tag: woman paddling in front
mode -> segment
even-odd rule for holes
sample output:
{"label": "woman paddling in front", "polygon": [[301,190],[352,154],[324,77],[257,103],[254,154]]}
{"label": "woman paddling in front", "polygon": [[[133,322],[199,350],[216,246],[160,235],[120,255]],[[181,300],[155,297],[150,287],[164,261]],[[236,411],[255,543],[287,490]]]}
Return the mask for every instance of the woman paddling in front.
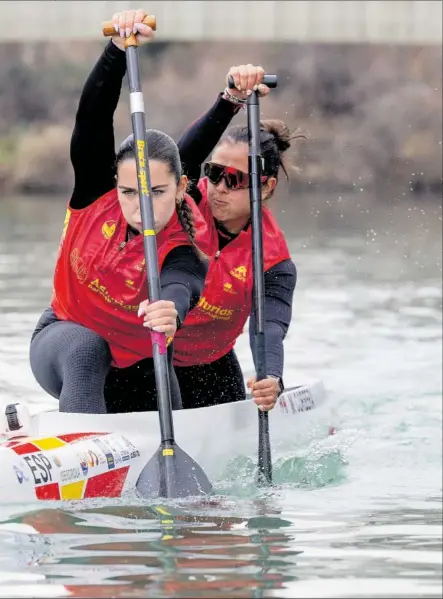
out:
{"label": "woman paddling in front", "polygon": [[[97,413],[157,409],[150,330],[162,332],[172,338],[190,310],[199,300],[207,270],[207,263],[194,243],[195,227],[203,241],[206,225],[195,209],[199,222],[195,222],[185,195],[187,180],[183,174],[177,144],[164,133],[154,130],[147,131],[162,294],[162,300],[151,304],[147,300],[146,272],[133,137],[129,136],[122,144],[116,157],[114,147],[113,116],[117,106],[126,67],[123,36],[138,30],[139,43],[153,38],[152,29],[140,24],[146,14],[142,12],[134,25],[135,12],[128,20],[116,14],[113,22],[120,25],[122,36],[109,43],[86,82],[79,104],[71,145],[71,158],[75,174],[75,186],[68,208],[54,276],[54,288],[51,306],[42,315],[33,334],[30,349],[31,368],[39,384],[60,402],[59,411]],[[180,396],[171,361],[171,344],[168,349],[174,407],[180,407]],[[112,368],[113,375],[104,384]]]}
{"label": "woman paddling in front", "polygon": [[[196,308],[190,311],[174,341],[174,363],[181,390],[184,409],[245,399],[245,388],[242,372],[233,348],[252,310],[252,241],[251,234],[248,165],[248,129],[244,126],[232,128],[221,138],[233,117],[246,102],[248,91],[258,87],[261,96],[269,92],[267,87],[260,84],[264,73],[263,69],[248,65],[232,68],[228,74],[233,76],[237,89],[233,90],[225,89],[212,108],[187,131],[178,144],[182,161],[191,184],[188,190],[199,207],[209,227],[211,242],[211,261],[202,296]],[[267,206],[276,188],[281,169],[287,175],[283,156],[291,144],[291,139],[304,136],[292,135],[282,120],[262,121],[260,135],[261,152],[264,164],[262,185],[265,300],[265,325],[268,378],[257,383],[253,377],[248,382],[249,389],[261,409],[268,410],[273,408],[279,395],[283,389],[284,341],[291,319],[293,295],[296,283],[296,269],[291,257],[282,231]],[[205,177],[200,180],[201,165],[216,146],[211,161],[206,163],[204,169]],[[252,316],[249,330],[253,331]]]}

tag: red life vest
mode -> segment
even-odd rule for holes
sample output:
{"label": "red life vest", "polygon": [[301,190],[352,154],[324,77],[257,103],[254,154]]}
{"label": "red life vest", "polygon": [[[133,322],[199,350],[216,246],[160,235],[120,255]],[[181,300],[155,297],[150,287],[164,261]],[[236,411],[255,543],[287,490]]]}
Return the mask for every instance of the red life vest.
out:
{"label": "red life vest", "polygon": [[[218,235],[207,199],[207,181],[204,177],[198,184],[203,197],[198,206],[207,223],[211,248],[211,260],[202,295],[197,306],[189,312],[181,328],[174,337],[174,364],[181,367],[194,365],[211,363],[225,355],[232,349],[251,312],[253,283],[252,274],[252,238],[251,227],[241,233],[216,255],[219,245]],[[290,254],[282,231],[270,211],[263,206],[263,229],[264,271],[268,270],[278,263],[290,258]]]}
{"label": "red life vest", "polygon": [[[138,235],[126,242],[127,225],[120,208],[115,188],[103,196],[88,207],[80,210],[68,209],[66,215],[54,277],[54,288],[51,306],[58,318],[80,324],[94,331],[108,342],[113,360],[113,365],[120,368],[127,367],[144,358],[153,356],[149,329],[143,326],[143,319],[137,315],[140,302],[148,298],[146,270],[142,235]],[[158,261],[160,271],[167,254],[177,246],[192,245],[175,212],[164,229],[157,235]],[[199,221],[196,225],[200,230],[200,241],[204,238],[205,223],[192,201],[191,206]]]}

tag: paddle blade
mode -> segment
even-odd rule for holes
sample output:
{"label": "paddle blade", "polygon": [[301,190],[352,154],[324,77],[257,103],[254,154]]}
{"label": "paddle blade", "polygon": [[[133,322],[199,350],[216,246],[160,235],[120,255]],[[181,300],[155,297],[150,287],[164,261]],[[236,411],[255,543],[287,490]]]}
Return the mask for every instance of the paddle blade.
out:
{"label": "paddle blade", "polygon": [[212,491],[212,485],[201,467],[185,452],[176,445],[171,449],[166,449],[161,445],[142,471],[136,485],[137,491],[145,498],[161,497],[172,498],[179,498],[206,495]]}

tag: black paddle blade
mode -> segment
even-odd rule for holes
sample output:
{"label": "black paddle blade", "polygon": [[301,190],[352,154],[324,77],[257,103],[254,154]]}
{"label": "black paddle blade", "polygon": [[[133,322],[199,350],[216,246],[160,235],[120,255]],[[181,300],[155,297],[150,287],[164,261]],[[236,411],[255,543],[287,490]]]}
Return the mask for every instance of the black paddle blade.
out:
{"label": "black paddle blade", "polygon": [[142,471],[136,485],[137,491],[145,498],[161,497],[172,498],[179,498],[206,495],[212,491],[212,485],[203,470],[192,458],[176,445],[171,448],[165,448],[162,444]]}

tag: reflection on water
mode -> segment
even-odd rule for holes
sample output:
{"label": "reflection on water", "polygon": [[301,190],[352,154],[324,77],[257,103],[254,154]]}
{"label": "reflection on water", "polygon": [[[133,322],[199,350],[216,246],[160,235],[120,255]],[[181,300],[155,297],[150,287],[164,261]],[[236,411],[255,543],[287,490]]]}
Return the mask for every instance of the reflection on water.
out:
{"label": "reflection on water", "polygon": [[[5,543],[21,543],[20,566],[38,572],[42,580],[32,582],[46,592],[57,589],[60,595],[66,591],[77,597],[227,597],[296,596],[331,596],[368,597],[392,595],[371,593],[371,581],[385,580],[389,588],[389,581],[398,579],[394,596],[438,597],[441,538],[441,512],[435,504],[428,506],[426,524],[422,523],[423,510],[412,507],[337,516],[325,509],[321,515],[313,513],[304,503],[296,510],[278,500],[243,501],[243,516],[235,516],[241,509],[224,500],[178,507],[166,514],[163,506],[112,506],[72,511],[43,509],[9,520],[1,534]],[[348,589],[338,596],[327,591],[344,579],[349,579]],[[325,582],[322,594],[310,594],[310,581]],[[11,579],[19,583],[20,577],[16,562],[12,569]],[[5,532],[15,528],[33,530],[32,534]],[[358,581],[362,578],[370,582],[366,589]]]}
{"label": "reflection on water", "polygon": [[[47,544],[41,543],[39,555],[33,554],[32,563],[41,566],[40,571],[44,573],[46,584],[53,581],[75,591],[75,596],[110,596],[143,596],[143,591],[151,596],[200,596],[223,597],[228,593],[238,597],[262,596],[261,590],[281,588],[283,582],[294,578],[285,572],[286,560],[295,558],[301,552],[290,547],[292,536],[283,532],[291,523],[278,517],[262,516],[249,519],[222,514],[227,506],[218,507],[214,500],[211,504],[192,507],[199,516],[184,512],[166,516],[164,507],[149,509],[145,507],[111,507],[72,513],[64,511],[40,510],[14,521],[34,528],[46,536]],[[56,537],[51,535],[55,530],[58,534],[71,535],[72,540],[65,549],[58,548]],[[75,574],[81,570],[88,573],[89,585],[78,584]],[[273,512],[272,506],[256,506],[257,511]],[[102,594],[94,592],[100,585],[107,585]],[[90,575],[96,579],[91,586]],[[68,580],[71,571],[74,579]]]}
{"label": "reflection on water", "polygon": [[[145,506],[133,495],[118,502],[95,501],[81,504],[0,506],[0,596],[26,597],[169,597],[441,597],[441,497],[442,391],[441,368],[441,209],[435,203],[402,201],[383,204],[357,194],[347,197],[298,197],[274,208],[285,229],[299,273],[292,322],[286,345],[286,379],[291,381],[299,370],[324,380],[330,400],[328,411],[281,453],[274,453],[276,489],[264,497],[254,488],[255,457],[244,456],[216,483],[218,496],[207,502]],[[36,411],[54,403],[37,387],[28,366],[28,345],[33,326],[50,297],[52,273],[65,210],[63,202],[16,198],[0,202],[0,404],[25,398]],[[237,346],[246,373],[253,368],[246,337]],[[336,426],[338,433],[325,439],[318,432],[326,423]]]}

